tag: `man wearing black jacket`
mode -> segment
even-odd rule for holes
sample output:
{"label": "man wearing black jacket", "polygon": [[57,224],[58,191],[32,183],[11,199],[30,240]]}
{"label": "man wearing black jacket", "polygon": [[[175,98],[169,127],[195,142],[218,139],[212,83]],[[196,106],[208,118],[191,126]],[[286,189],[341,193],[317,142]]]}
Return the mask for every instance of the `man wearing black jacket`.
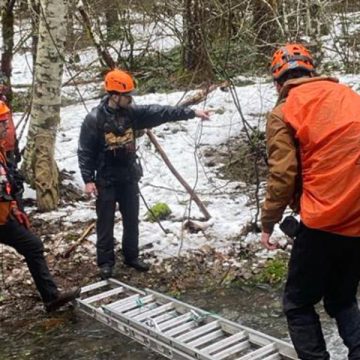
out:
{"label": "man wearing black jacket", "polygon": [[135,132],[142,129],[151,128],[167,122],[183,120],[199,117],[203,120],[209,120],[209,111],[195,110],[186,107],[176,106],[145,105],[139,106],[132,105],[132,96],[135,90],[135,85],[132,77],[126,72],[116,69],[106,73],[104,85],[108,94],[86,117],[81,128],[78,152],[79,165],[82,177],[85,183],[85,193],[97,196],[96,204],[97,220],[97,263],[100,269],[100,276],[104,279],[111,278],[115,262],[113,229],[114,225],[114,218],[117,202],[122,216],[123,227],[122,248],[126,264],[140,271],[149,271],[149,265],[139,259],[138,241],[139,235],[138,223],[139,207],[139,193],[138,182],[141,176],[141,168],[136,160]]}

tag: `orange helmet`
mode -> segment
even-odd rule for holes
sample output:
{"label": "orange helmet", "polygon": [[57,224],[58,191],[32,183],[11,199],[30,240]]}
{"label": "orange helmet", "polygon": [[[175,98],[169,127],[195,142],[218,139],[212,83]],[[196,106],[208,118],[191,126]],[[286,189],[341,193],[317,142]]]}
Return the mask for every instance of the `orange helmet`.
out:
{"label": "orange helmet", "polygon": [[296,44],[287,44],[276,51],[273,56],[271,64],[270,69],[272,75],[275,80],[280,78],[283,74],[290,70],[295,69],[303,69],[311,72],[315,71],[313,59],[310,53],[303,45],[294,43]]}
{"label": "orange helmet", "polygon": [[2,101],[0,101],[0,121],[4,121],[9,120],[10,112],[10,110],[6,104]]}
{"label": "orange helmet", "polygon": [[135,84],[133,79],[131,75],[124,71],[117,69],[115,69],[108,72],[105,77],[104,82],[104,87],[107,92],[115,92],[123,94],[130,94],[134,93],[135,88]]}

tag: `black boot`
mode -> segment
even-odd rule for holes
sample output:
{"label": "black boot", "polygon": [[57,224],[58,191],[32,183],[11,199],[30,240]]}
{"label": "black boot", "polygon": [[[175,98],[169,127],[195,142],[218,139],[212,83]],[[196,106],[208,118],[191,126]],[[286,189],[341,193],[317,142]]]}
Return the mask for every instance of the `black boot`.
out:
{"label": "black boot", "polygon": [[348,356],[349,360],[360,360],[360,312],[357,304],[353,304],[348,307],[338,312],[335,316],[338,328],[339,333],[344,343],[349,350],[349,354]]}
{"label": "black boot", "polygon": [[106,280],[112,277],[113,273],[113,268],[111,266],[107,265],[104,265],[100,267],[100,272],[99,274],[102,280]]}
{"label": "black boot", "polygon": [[81,292],[81,288],[75,288],[68,291],[59,293],[57,297],[53,300],[49,302],[44,303],[45,309],[48,312],[52,312],[57,310],[64,305],[74,300],[79,297]]}
{"label": "black boot", "polygon": [[134,258],[136,259],[129,260],[125,260],[124,263],[129,266],[135,268],[136,270],[145,272],[149,270],[150,269],[150,265],[144,262],[138,258]]}

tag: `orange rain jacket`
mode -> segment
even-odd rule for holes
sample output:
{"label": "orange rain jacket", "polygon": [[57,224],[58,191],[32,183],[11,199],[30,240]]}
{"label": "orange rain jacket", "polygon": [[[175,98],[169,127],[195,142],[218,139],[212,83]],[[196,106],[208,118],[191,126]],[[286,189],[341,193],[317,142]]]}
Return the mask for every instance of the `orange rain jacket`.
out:
{"label": "orange rain jacket", "polygon": [[281,91],[278,104],[267,117],[267,147],[269,159],[269,172],[265,202],[262,208],[262,225],[264,231],[271,232],[275,223],[279,222],[287,205],[300,212],[301,221],[308,227],[349,236],[360,236],[360,96],[348,87],[337,83],[337,79],[320,77],[288,80],[284,85]]}

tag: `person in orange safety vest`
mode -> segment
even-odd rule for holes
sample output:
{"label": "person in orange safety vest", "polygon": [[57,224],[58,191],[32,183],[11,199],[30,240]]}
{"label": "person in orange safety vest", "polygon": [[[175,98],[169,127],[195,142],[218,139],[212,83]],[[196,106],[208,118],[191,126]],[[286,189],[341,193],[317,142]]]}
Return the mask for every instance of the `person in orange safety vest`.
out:
{"label": "person in orange safety vest", "polygon": [[283,305],[291,338],[300,359],[329,359],[318,315],[313,307],[322,300],[326,311],[336,321],[340,336],[349,350],[349,359],[360,359],[360,314],[356,297],[360,274],[360,96],[350,88],[339,83],[336,78],[316,76],[312,54],[302,44],[287,44],[274,53],[270,69],[279,97],[277,104],[267,117],[266,133],[269,171],[265,198],[261,215],[262,229],[261,242],[268,250],[274,250],[279,245],[271,240],[271,236],[275,224],[281,221],[285,209],[288,205],[300,214],[300,222],[290,229],[294,239],[283,300]]}
{"label": "person in orange safety vest", "polygon": [[[44,256],[44,248],[40,239],[29,230],[30,224],[28,217],[19,206],[13,192],[13,177],[10,171],[4,148],[0,145],[0,243],[13,247],[18,253],[24,256],[26,262],[36,286],[44,303],[45,310],[48,312],[54,311],[80,295],[80,288],[76,288],[65,292],[60,292],[49,271],[47,263]],[[7,135],[8,123],[10,116],[10,110],[4,102],[0,101],[0,144],[2,144]]]}

